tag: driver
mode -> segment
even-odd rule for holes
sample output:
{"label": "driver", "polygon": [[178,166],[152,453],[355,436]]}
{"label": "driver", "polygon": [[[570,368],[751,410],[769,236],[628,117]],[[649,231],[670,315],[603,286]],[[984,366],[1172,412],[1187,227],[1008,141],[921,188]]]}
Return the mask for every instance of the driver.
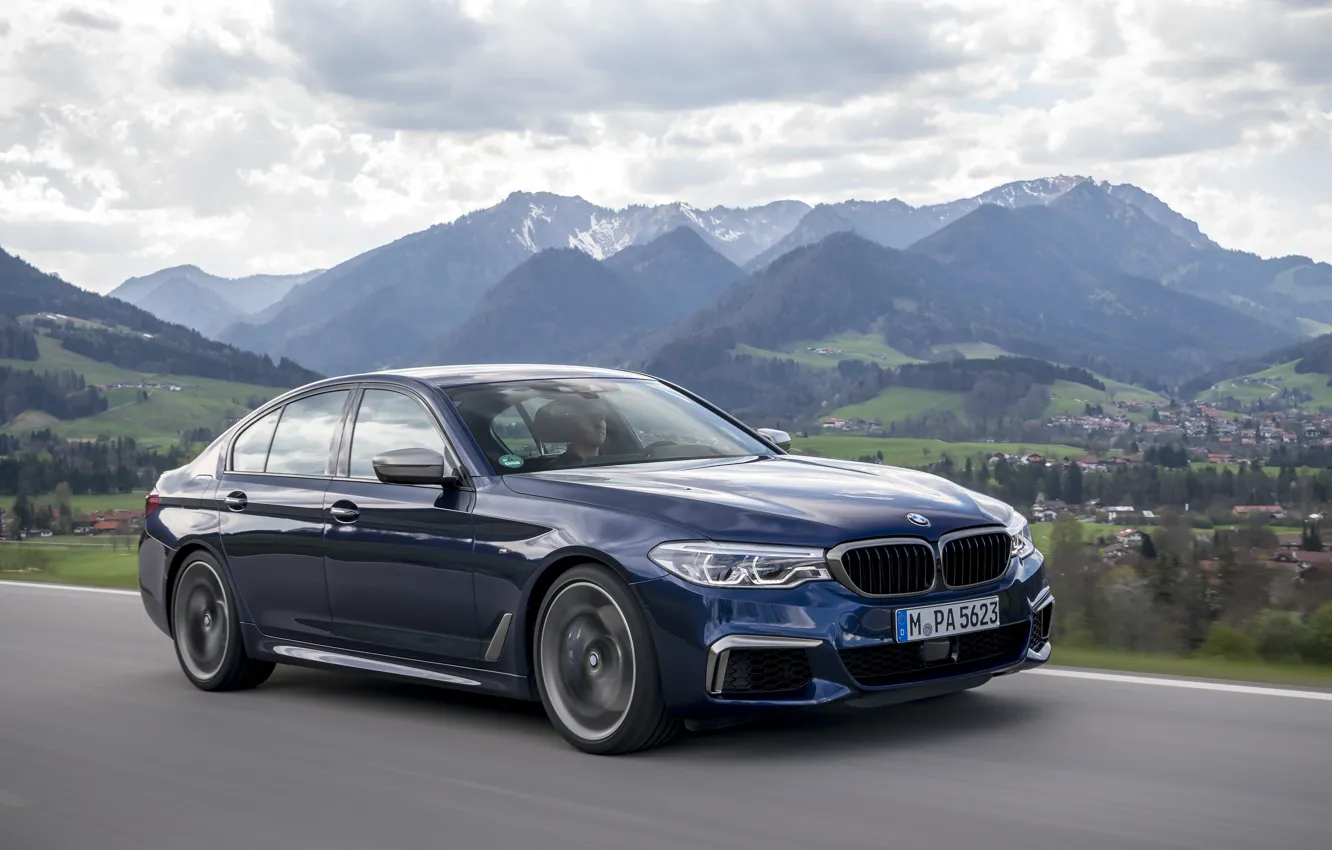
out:
{"label": "driver", "polygon": [[556,468],[586,465],[591,458],[599,455],[606,439],[607,433],[606,415],[604,409],[595,404],[580,405],[568,413],[567,429],[568,443],[565,451],[555,458],[552,467]]}

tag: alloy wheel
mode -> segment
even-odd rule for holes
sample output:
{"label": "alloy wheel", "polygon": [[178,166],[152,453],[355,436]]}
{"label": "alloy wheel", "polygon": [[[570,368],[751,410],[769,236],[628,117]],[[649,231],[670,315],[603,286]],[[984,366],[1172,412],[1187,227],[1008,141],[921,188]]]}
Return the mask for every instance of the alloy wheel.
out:
{"label": "alloy wheel", "polygon": [[219,672],[226,658],[230,636],[230,621],[227,597],[221,578],[211,565],[203,561],[195,561],[184,567],[179,581],[174,602],[174,622],[181,658],[188,671],[198,680],[209,680]]}
{"label": "alloy wheel", "polygon": [[633,640],[623,611],[607,591],[592,582],[578,581],[565,586],[550,603],[544,621],[539,644],[542,680],[554,710],[568,729],[587,742],[601,741],[613,735],[625,720],[633,699],[636,677]]}

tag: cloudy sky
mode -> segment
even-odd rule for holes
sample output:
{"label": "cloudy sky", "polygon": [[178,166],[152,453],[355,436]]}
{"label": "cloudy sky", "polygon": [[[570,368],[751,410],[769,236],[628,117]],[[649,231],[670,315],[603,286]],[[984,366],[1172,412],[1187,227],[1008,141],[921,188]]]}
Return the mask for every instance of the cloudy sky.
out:
{"label": "cloudy sky", "polygon": [[683,200],[699,205],[890,198],[923,204],[972,195],[1005,181],[1063,173],[1139,184],[1190,217],[1221,244],[1269,255],[1297,253],[1332,260],[1332,0],[592,0],[230,0],[226,3],[136,0],[7,0],[0,8],[0,246],[81,285],[105,291],[132,275],[188,262],[227,276],[319,268],[523,189],[575,194],[604,205]]}

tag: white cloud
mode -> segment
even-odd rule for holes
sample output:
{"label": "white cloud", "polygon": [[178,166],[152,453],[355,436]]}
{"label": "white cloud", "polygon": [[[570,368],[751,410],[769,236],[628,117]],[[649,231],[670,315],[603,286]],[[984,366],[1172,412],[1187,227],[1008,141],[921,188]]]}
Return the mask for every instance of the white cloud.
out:
{"label": "white cloud", "polygon": [[764,2],[756,0],[463,0],[378,0],[374,4],[312,0],[238,0],[224,4],[10,0],[0,37],[0,245],[80,284],[105,290],[131,275],[186,261],[231,275],[332,265],[362,250],[496,201],[512,190],[550,190],[610,205],[683,199],[701,205],[898,197],[919,204],[969,195],[1009,180],[1067,172],[1138,184],[1164,199],[1227,247],[1332,258],[1332,19],[1332,3],[1309,0],[991,0]]}

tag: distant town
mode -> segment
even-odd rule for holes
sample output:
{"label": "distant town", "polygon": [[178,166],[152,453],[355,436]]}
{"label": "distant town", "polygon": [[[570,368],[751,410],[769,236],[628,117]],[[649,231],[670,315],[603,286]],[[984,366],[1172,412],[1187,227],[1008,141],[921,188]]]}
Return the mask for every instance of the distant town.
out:
{"label": "distant town", "polygon": [[[1077,439],[1083,442],[1102,440],[1118,446],[1178,443],[1186,448],[1190,462],[1233,464],[1243,461],[1265,461],[1274,449],[1285,447],[1332,447],[1332,412],[1307,413],[1295,411],[1240,412],[1222,409],[1206,402],[1120,401],[1109,407],[1089,404],[1083,415],[1057,414],[1040,423],[1049,434],[1048,442]],[[831,417],[820,420],[823,431],[870,433],[883,429],[877,420]],[[1115,454],[1106,458],[1084,457],[1075,461],[1086,469],[1103,470],[1112,465],[1141,461],[1141,452]],[[1032,454],[1031,459],[1056,465],[1064,459],[1046,459]],[[1142,422],[1142,414],[1149,414],[1148,421]],[[1009,458],[1029,462],[1027,458]]]}

